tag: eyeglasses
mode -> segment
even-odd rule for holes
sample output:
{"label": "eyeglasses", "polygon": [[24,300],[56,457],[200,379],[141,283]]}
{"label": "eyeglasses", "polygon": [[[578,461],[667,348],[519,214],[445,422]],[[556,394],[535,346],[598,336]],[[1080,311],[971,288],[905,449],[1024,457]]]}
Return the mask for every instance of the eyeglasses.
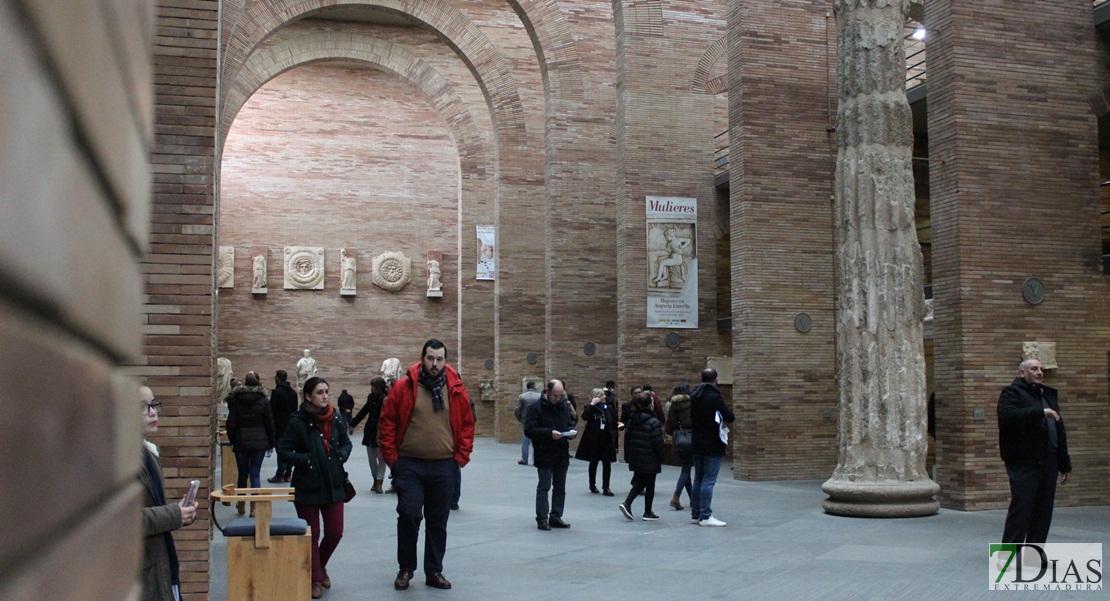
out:
{"label": "eyeglasses", "polygon": [[142,415],[148,415],[152,408],[156,413],[160,411],[163,405],[163,403],[159,401],[152,401],[148,403],[143,400],[140,404]]}

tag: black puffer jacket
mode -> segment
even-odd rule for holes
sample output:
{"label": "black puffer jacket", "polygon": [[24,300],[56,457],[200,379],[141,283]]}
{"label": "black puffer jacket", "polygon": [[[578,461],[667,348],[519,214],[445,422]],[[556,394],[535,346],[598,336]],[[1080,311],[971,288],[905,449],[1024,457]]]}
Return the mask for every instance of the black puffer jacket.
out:
{"label": "black puffer jacket", "polygon": [[624,457],[631,471],[639,473],[660,473],[665,454],[661,422],[654,415],[653,409],[650,405],[641,409],[633,407],[625,431],[625,448]]}
{"label": "black puffer jacket", "polygon": [[229,396],[227,425],[228,437],[235,452],[255,452],[274,448],[277,442],[273,418],[267,395],[267,391],[264,387],[242,386],[234,389]]}
{"label": "black puffer jacket", "polygon": [[726,445],[720,439],[719,426],[715,419],[716,413],[720,411],[724,424],[732,424],[735,419],[734,413],[726,403],[718,387],[714,384],[702,383],[691,393],[691,421],[693,426],[692,445],[692,451],[694,455],[710,456],[724,456],[727,449]]}
{"label": "black puffer jacket", "polygon": [[289,422],[290,416],[297,410],[298,404],[298,396],[292,387],[290,383],[286,381],[278,384],[273,390],[270,397],[270,401],[277,438],[283,437]]}

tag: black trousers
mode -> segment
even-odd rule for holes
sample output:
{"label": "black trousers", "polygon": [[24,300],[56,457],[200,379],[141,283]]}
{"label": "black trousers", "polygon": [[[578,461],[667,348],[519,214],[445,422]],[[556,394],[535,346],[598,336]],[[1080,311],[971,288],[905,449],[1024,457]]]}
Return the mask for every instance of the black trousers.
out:
{"label": "black trousers", "polygon": [[589,462],[588,471],[589,482],[590,486],[596,488],[596,479],[598,463],[602,463],[602,488],[606,490],[610,488],[611,466],[611,462],[603,460],[594,460]]}
{"label": "black trousers", "polygon": [[631,510],[631,504],[636,497],[643,493],[645,498],[645,508],[644,513],[648,514],[652,513],[657,473],[650,473],[634,472],[631,482],[632,487],[626,498],[624,505]]}
{"label": "black trousers", "polygon": [[454,459],[426,460],[402,457],[392,467],[393,485],[397,491],[397,523],[398,543],[397,556],[400,569],[415,571],[417,566],[417,544],[422,516],[426,521],[425,529],[424,570],[427,575],[442,572],[447,538],[447,528],[451,501],[460,469]]}
{"label": "black trousers", "polygon": [[1029,465],[1006,463],[1011,492],[1011,501],[1006,518],[1002,539],[1002,543],[1045,543],[1051,523],[1057,479],[1059,475],[1057,454],[1049,454],[1042,465]]}

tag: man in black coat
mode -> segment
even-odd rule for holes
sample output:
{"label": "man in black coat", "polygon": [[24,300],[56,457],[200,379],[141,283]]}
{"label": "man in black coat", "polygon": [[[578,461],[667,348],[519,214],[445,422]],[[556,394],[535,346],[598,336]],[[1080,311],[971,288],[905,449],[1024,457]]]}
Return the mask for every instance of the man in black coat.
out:
{"label": "man in black coat", "polygon": [[[275,386],[271,393],[270,402],[276,437],[279,442],[283,438],[291,415],[297,410],[298,402],[298,396],[288,381],[287,372],[283,370],[277,370],[275,377]],[[293,465],[283,462],[279,454],[277,462],[277,470],[275,475],[266,480],[271,483],[290,482],[291,480]]]}
{"label": "man in black coat", "polygon": [[[536,496],[536,519],[539,530],[550,530],[554,528],[569,528],[570,524],[562,520],[565,498],[565,485],[569,462],[569,440],[576,433],[571,433],[576,421],[572,417],[571,408],[566,398],[564,384],[559,380],[550,380],[540,400],[533,403],[527,408],[523,425],[525,432],[534,444],[534,462],[539,478]],[[549,504],[548,493],[554,487]]]}
{"label": "man in black coat", "polygon": [[711,506],[714,487],[727,447],[721,439],[720,433],[725,424],[733,424],[735,417],[717,386],[717,371],[707,367],[702,373],[701,382],[691,395],[692,449],[695,476],[691,494],[691,508],[692,522],[701,526],[722,527],[727,523],[712,516]]}
{"label": "man in black coat", "polygon": [[1060,414],[1057,390],[1043,385],[1043,367],[1040,361],[1031,358],[1019,364],[1019,376],[1001,392],[997,406],[1000,452],[1006,468],[1011,490],[1011,501],[1006,518],[1002,539],[1002,543],[1045,543],[1050,526],[1054,503],[1057,473],[1061,473],[1060,485],[1068,484],[1072,467],[1068,451],[1065,426]]}

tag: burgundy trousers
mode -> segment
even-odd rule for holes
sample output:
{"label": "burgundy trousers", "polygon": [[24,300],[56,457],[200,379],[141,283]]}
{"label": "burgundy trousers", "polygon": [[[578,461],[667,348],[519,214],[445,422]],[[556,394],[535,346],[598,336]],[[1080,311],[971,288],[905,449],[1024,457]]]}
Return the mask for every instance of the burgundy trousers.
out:
{"label": "burgundy trousers", "polygon": [[[343,536],[344,520],[344,503],[337,502],[323,505],[309,505],[294,503],[297,515],[308,523],[310,529],[312,542],[312,583],[323,581],[327,563]],[[323,536],[322,541],[320,536],[321,524],[321,516],[323,524]]]}

